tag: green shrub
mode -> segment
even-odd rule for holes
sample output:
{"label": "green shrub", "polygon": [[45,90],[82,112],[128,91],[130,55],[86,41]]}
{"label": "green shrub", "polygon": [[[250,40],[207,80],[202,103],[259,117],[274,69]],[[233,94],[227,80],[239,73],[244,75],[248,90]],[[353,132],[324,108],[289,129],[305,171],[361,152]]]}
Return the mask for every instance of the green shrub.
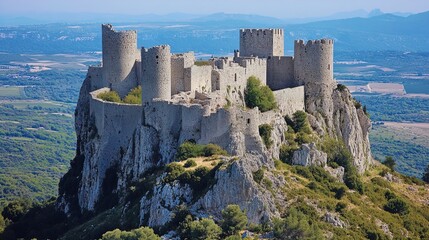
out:
{"label": "green shrub", "polygon": [[114,231],[109,231],[103,234],[101,240],[160,240],[161,238],[157,235],[154,232],[151,228],[146,227],[143,227],[129,231],[122,231],[118,229],[112,230]]}
{"label": "green shrub", "polygon": [[112,102],[121,103],[121,99],[117,92],[115,91],[110,91],[108,92],[103,92],[97,95],[98,98],[103,100],[106,101]]}
{"label": "green shrub", "polygon": [[295,151],[299,149],[298,145],[295,143],[291,145],[282,144],[280,148],[280,150],[279,157],[281,161],[288,164],[292,164],[292,160],[293,154]]}
{"label": "green shrub", "polygon": [[245,92],[245,100],[247,107],[251,108],[258,107],[261,112],[263,112],[268,111],[273,109],[277,106],[274,95],[271,89],[267,86],[261,86],[261,83],[259,79],[253,76],[252,76],[247,80],[247,84]]}
{"label": "green shrub", "polygon": [[347,204],[344,202],[338,202],[336,205],[335,210],[336,212],[343,213],[346,208],[347,208]]}
{"label": "green shrub", "polygon": [[193,159],[189,159],[189,161],[188,159],[184,165],[185,168],[189,168],[192,167],[197,166],[197,164]]}
{"label": "green shrub", "polygon": [[339,91],[343,91],[347,89],[347,87],[345,85],[341,84],[337,84],[337,88],[335,88]]}
{"label": "green shrub", "polygon": [[288,213],[287,217],[284,219],[275,219],[273,224],[274,232],[274,236],[279,239],[324,239],[320,229],[316,224],[316,223],[311,220],[309,216],[300,211],[295,208],[291,208]]}
{"label": "green shrub", "polygon": [[239,234],[237,235],[232,235],[225,238],[225,240],[242,240],[242,238]]}
{"label": "green shrub", "polygon": [[340,199],[345,195],[347,190],[346,189],[344,186],[340,186],[342,187],[335,188],[335,197],[336,199]]}
{"label": "green shrub", "polygon": [[308,121],[307,114],[303,111],[298,111],[293,114],[293,128],[297,133],[300,132],[308,134],[311,134],[311,129],[310,125]]}
{"label": "green shrub", "polygon": [[166,167],[167,176],[164,179],[165,182],[171,182],[179,178],[185,171],[184,167],[182,165],[173,162],[173,163],[168,164]]}
{"label": "green shrub", "polygon": [[395,161],[393,158],[394,157],[388,156],[386,156],[384,161],[381,163],[386,166],[393,171],[395,171],[396,162]]}
{"label": "green shrub", "polygon": [[139,86],[137,87],[132,89],[123,100],[124,103],[133,104],[141,104],[142,102],[142,91],[141,86]]}
{"label": "green shrub", "polygon": [[263,124],[259,126],[259,134],[261,137],[263,141],[263,142],[267,148],[270,148],[273,143],[273,141],[271,139],[271,132],[273,129],[273,127],[271,125],[267,124]]}
{"label": "green shrub", "polygon": [[213,144],[202,145],[193,143],[194,142],[186,141],[180,145],[176,155],[177,160],[181,161],[186,159],[191,158],[202,156],[209,157],[209,156],[218,155],[227,155],[227,152],[220,147],[220,146]]}
{"label": "green shrub", "polygon": [[227,155],[227,152],[219,146],[215,144],[208,144],[203,147],[204,156],[207,157],[215,155]]}
{"label": "green shrub", "polygon": [[17,221],[29,211],[32,205],[31,201],[27,198],[20,198],[9,203],[3,210],[1,214],[5,219],[9,219],[10,221],[15,222]]}
{"label": "green shrub", "polygon": [[259,185],[264,177],[264,169],[262,168],[259,169],[257,171],[253,172],[253,177],[254,181],[258,183]]}
{"label": "green shrub", "polygon": [[213,220],[208,218],[204,218],[200,220],[196,220],[192,221],[191,217],[187,217],[187,219],[182,225],[182,239],[211,240],[221,239],[219,237],[222,232],[222,230]]}
{"label": "green shrub", "polygon": [[394,197],[394,198],[389,199],[386,205],[384,205],[384,210],[385,210],[391,213],[397,213],[403,215],[407,214],[409,212],[409,208],[406,202],[398,198]]}
{"label": "green shrub", "polygon": [[429,163],[426,167],[422,177],[422,179],[424,182],[429,183]]}
{"label": "green shrub", "polygon": [[245,213],[245,212],[242,211],[238,205],[228,205],[222,212],[223,221],[222,222],[222,228],[225,234],[228,235],[233,235],[244,229],[248,222],[248,219]]}

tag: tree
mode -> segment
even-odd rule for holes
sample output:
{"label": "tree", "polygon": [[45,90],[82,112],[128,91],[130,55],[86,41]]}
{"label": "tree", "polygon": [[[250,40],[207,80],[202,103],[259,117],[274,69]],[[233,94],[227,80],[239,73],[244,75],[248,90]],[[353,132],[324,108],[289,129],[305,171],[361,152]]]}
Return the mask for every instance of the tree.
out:
{"label": "tree", "polygon": [[278,219],[274,221],[274,234],[277,239],[323,239],[321,232],[319,228],[315,223],[311,224],[310,218],[302,212],[292,207],[289,211],[288,215],[285,219],[281,220]]}
{"label": "tree", "polygon": [[244,229],[247,224],[248,220],[246,214],[242,211],[238,205],[228,205],[222,212],[223,221],[222,222],[222,228],[224,232],[227,235],[232,235],[237,234],[240,230]]}
{"label": "tree", "polygon": [[222,233],[222,229],[211,219],[207,218],[204,218],[200,220],[190,221],[191,218],[189,218],[185,221],[182,232],[182,236],[184,239],[209,240],[214,240],[219,239],[220,234]]}
{"label": "tree", "polygon": [[15,222],[19,220],[24,214],[28,212],[28,211],[32,205],[31,201],[28,199],[18,199],[11,202],[3,209],[2,213],[3,217],[8,219],[13,222]]}
{"label": "tree", "polygon": [[261,112],[263,112],[268,111],[273,109],[277,106],[274,95],[271,89],[267,86],[262,86],[260,81],[257,77],[252,76],[247,80],[247,84],[245,94],[245,100],[247,107],[251,108],[258,107]]}
{"label": "tree", "polygon": [[141,228],[130,230],[132,231],[122,231],[118,229],[112,230],[114,231],[109,231],[103,234],[101,240],[160,240],[161,238],[157,235],[154,232],[151,228],[145,227],[141,227]]}
{"label": "tree", "polygon": [[383,164],[389,168],[393,171],[395,171],[396,162],[395,161],[393,158],[394,157],[388,156],[386,156],[385,159],[386,160],[381,163]]}
{"label": "tree", "polygon": [[425,169],[425,171],[423,175],[422,180],[426,182],[427,183],[429,183],[429,163]]}

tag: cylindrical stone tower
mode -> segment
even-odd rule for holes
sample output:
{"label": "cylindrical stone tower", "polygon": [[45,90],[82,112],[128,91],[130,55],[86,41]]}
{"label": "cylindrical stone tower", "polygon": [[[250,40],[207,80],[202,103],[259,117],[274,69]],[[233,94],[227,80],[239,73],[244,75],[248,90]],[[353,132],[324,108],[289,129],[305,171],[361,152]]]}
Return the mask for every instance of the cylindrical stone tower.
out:
{"label": "cylindrical stone tower", "polygon": [[166,45],[162,45],[160,46],[156,46],[148,49],[142,48],[141,52],[142,64],[142,101],[143,103],[152,101],[152,99],[157,98],[165,100],[171,100],[171,59],[170,46]]}
{"label": "cylindrical stone tower", "polygon": [[131,87],[135,86],[137,82],[137,76],[134,67],[138,50],[137,47],[137,35],[136,31],[115,31],[111,24],[102,24],[102,44],[103,78],[104,86],[109,87],[116,91],[118,91],[121,96],[125,95],[129,91]]}
{"label": "cylindrical stone tower", "polygon": [[329,84],[333,82],[333,40],[329,39],[320,39],[322,40],[309,41],[305,44],[303,40],[296,40],[294,44],[294,70],[295,80],[298,84],[303,85],[310,82],[317,83],[325,83]]}

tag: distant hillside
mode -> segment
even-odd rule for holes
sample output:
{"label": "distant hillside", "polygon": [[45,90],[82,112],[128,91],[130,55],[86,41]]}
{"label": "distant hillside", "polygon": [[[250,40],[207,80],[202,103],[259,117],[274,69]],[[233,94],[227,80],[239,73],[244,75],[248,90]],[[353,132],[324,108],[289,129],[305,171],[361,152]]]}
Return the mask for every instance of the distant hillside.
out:
{"label": "distant hillside", "polygon": [[[202,17],[176,14],[161,16],[151,16],[147,15],[131,18],[129,22],[115,23],[119,30],[129,28],[136,29],[139,33],[138,46],[151,46],[161,43],[171,45],[174,52],[192,51],[209,55],[221,55],[232,53],[234,49],[238,49],[238,38],[237,29],[242,28],[284,28],[286,34],[285,39],[286,51],[293,51],[293,39],[308,39],[333,38],[335,42],[335,51],[381,51],[385,50],[400,51],[414,51],[429,52],[429,30],[426,26],[429,21],[429,12],[411,15],[407,17],[403,17],[391,14],[377,15],[373,17],[367,18],[357,18],[323,21],[301,24],[286,24],[285,20],[255,15],[233,14],[219,13]],[[101,50],[101,35],[99,31],[100,23],[93,23],[89,24],[60,24],[30,25],[15,27],[0,27],[0,51],[15,53],[71,53]],[[108,22],[114,22],[119,18],[113,17]],[[171,21],[160,21],[166,17]]]}

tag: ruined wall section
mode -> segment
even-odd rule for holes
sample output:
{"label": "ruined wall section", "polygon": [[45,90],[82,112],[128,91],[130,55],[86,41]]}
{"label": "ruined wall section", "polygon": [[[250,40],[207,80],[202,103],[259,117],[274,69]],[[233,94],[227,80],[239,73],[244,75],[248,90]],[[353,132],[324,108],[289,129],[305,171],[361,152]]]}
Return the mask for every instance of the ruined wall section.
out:
{"label": "ruined wall section", "polygon": [[189,53],[177,54],[172,55],[171,60],[171,94],[173,95],[183,91],[188,91],[186,90],[185,89],[184,79],[185,73],[185,68],[189,68],[194,65],[195,59],[194,53],[192,52],[187,52]]}
{"label": "ruined wall section", "polygon": [[294,46],[294,71],[295,79],[299,85],[303,85],[309,83],[322,83],[329,84],[333,82],[333,40],[329,39],[323,39],[319,40],[309,41],[305,44],[303,40],[296,40]]}
{"label": "ruined wall section", "polygon": [[265,58],[269,56],[284,56],[284,33],[283,29],[240,29],[240,55],[243,57],[257,56],[261,58]]}
{"label": "ruined wall section", "polygon": [[211,81],[212,77],[212,73],[213,67],[211,66],[198,66],[194,65],[184,70],[184,87],[185,91],[211,92],[212,87],[212,83]]}
{"label": "ruined wall section", "polygon": [[242,57],[235,57],[233,61],[237,63],[241,66],[245,68],[245,72],[247,79],[251,76],[255,76],[256,77],[260,80],[262,84],[266,85],[267,81],[267,61],[268,60],[255,57],[256,58]]}
{"label": "ruined wall section", "polygon": [[166,45],[162,45],[160,46],[156,46],[148,49],[142,48],[141,52],[142,64],[142,99],[143,103],[151,102],[153,99],[157,98],[165,100],[171,100],[171,59],[170,46]]}
{"label": "ruined wall section", "polygon": [[302,110],[300,111],[305,111],[305,95],[304,86],[298,86],[300,87],[291,88],[287,88],[275,91],[273,91],[280,112],[282,116],[286,115],[290,116],[297,111]]}
{"label": "ruined wall section", "polygon": [[136,60],[139,60],[137,46],[137,35],[136,31],[115,31],[111,24],[102,25],[102,50],[103,54],[102,58],[103,64],[103,87],[109,87],[118,92],[121,97],[123,97],[128,93],[130,89],[136,87],[138,84],[137,72],[135,66]]}
{"label": "ruined wall section", "polygon": [[298,86],[298,84],[295,80],[294,73],[294,61],[293,57],[287,56],[274,56],[272,57],[268,57],[267,62],[267,85],[273,90],[278,90]]}
{"label": "ruined wall section", "polygon": [[[102,192],[102,187],[106,171],[111,167],[119,163],[117,162],[122,158],[132,139],[135,131],[140,122],[142,107],[138,105],[116,103],[104,101],[96,97],[99,93],[110,91],[110,88],[102,88],[90,93],[90,97],[89,108],[91,121],[93,121],[96,128],[96,136],[93,136],[89,144],[85,146],[85,158],[82,174],[82,180],[85,184],[80,187],[78,195],[79,204],[82,209],[93,210]],[[87,152],[91,152],[91,154],[86,154]]]}

